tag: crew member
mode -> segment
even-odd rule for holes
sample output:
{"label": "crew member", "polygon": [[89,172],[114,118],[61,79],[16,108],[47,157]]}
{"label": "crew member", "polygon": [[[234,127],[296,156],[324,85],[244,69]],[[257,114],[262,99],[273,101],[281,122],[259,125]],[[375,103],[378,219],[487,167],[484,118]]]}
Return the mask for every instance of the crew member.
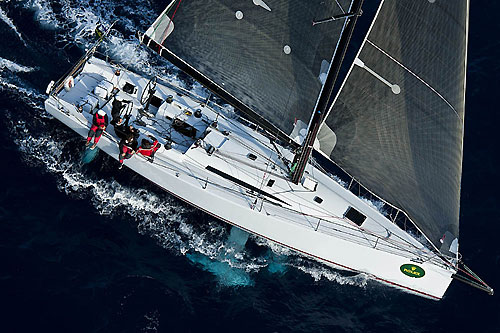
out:
{"label": "crew member", "polygon": [[148,160],[152,163],[154,159],[154,155],[159,148],[161,148],[161,144],[158,141],[154,136],[148,135],[149,138],[153,141],[152,143],[146,139],[142,139],[141,144],[137,151],[138,154],[141,154],[149,158]]}
{"label": "crew member", "polygon": [[120,164],[119,169],[121,169],[123,165],[124,160],[130,158],[135,154],[135,150],[133,146],[134,139],[133,135],[128,135],[128,136],[120,141],[119,146],[119,160]]}
{"label": "crew member", "polygon": [[115,97],[112,103],[112,107],[111,116],[112,117],[111,124],[114,126],[116,126],[121,118],[121,116],[120,118],[121,112],[124,106],[122,101],[120,101]]}
{"label": "crew member", "polygon": [[103,132],[106,128],[108,124],[108,117],[106,113],[102,110],[100,110],[94,114],[93,118],[92,125],[88,134],[87,140],[86,142],[86,146],[88,146],[92,138],[93,136],[94,138],[94,143],[91,147],[90,149],[94,149],[96,147],[99,140]]}
{"label": "crew member", "polygon": [[113,125],[115,133],[119,139],[125,139],[128,135],[128,130],[129,124],[128,126],[129,118],[131,117],[125,117],[125,122],[124,119],[119,117],[114,123],[112,122],[114,121],[111,122]]}
{"label": "crew member", "polygon": [[134,128],[133,126],[129,124],[130,115],[127,115],[124,122],[123,118],[119,118],[115,125],[114,126],[115,134],[116,134],[118,138],[122,139],[126,138],[130,135],[134,136],[134,140],[137,147],[137,141],[136,141],[140,134],[138,129]]}

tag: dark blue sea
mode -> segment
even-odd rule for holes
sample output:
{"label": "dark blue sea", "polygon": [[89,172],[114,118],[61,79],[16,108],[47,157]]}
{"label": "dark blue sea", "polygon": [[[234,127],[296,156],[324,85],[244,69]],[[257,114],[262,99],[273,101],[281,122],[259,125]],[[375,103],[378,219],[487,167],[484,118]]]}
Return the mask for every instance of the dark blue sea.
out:
{"label": "dark blue sea", "polygon": [[[43,106],[46,84],[63,75],[93,42],[92,32],[98,22],[109,23],[119,18],[115,32],[107,44],[109,57],[135,71],[147,74],[157,72],[176,80],[177,70],[137,44],[135,30],[144,31],[167,1],[95,0],[70,1],[64,0],[2,0],[0,4],[0,127],[1,184],[0,199],[0,332],[500,332],[500,299],[454,281],[443,299],[438,302],[417,297],[380,284],[363,276],[338,272],[262,240],[238,231],[166,194],[129,170],[117,171],[117,163],[100,152],[91,163],[83,163],[83,140],[46,113]],[[497,35],[500,30],[500,2],[475,0],[471,3],[460,234],[460,249],[466,263],[493,287],[500,288],[500,222],[497,173],[499,160],[498,155],[500,71],[500,44]],[[182,76],[180,81],[188,87],[201,88]]]}

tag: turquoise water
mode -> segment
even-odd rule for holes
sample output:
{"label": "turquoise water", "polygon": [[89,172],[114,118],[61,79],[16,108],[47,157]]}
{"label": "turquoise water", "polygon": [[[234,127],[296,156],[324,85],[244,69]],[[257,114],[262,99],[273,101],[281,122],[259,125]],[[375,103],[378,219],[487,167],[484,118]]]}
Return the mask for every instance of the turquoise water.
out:
{"label": "turquoise water", "polygon": [[83,164],[87,164],[93,161],[96,157],[99,151],[99,148],[92,149],[88,148],[83,152],[82,157],[82,162]]}

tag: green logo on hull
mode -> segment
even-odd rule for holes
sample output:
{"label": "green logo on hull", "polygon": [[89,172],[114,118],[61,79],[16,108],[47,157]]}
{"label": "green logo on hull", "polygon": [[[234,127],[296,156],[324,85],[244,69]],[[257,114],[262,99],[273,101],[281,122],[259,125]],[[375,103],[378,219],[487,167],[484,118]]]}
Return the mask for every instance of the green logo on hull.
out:
{"label": "green logo on hull", "polygon": [[424,276],[425,275],[425,271],[420,267],[416,265],[412,264],[405,264],[400,267],[401,272],[406,275],[412,277],[416,278],[420,278]]}

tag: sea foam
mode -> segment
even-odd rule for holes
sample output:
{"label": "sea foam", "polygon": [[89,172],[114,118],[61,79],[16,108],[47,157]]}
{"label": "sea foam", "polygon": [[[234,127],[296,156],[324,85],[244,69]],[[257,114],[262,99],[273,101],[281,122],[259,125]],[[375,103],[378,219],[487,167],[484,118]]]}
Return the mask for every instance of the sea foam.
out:
{"label": "sea foam", "polygon": [[[14,82],[0,78],[0,88],[18,95],[35,113],[18,120],[12,115],[8,116],[13,137],[27,163],[47,172],[57,179],[58,188],[69,196],[91,201],[97,212],[104,216],[132,219],[136,222],[138,232],[149,236],[161,246],[176,255],[184,255],[195,265],[213,274],[221,286],[250,286],[254,284],[254,275],[266,268],[271,274],[285,274],[291,267],[309,275],[316,281],[323,279],[342,284],[350,284],[362,287],[367,283],[364,277],[345,277],[320,264],[299,255],[282,246],[255,236],[248,238],[248,234],[237,229],[228,228],[226,224],[205,215],[195,214],[196,209],[182,203],[165,193],[159,193],[138,187],[134,183],[122,184],[111,176],[105,177],[94,175],[82,166],[80,150],[73,148],[82,143],[81,139],[72,133],[62,125],[54,131],[43,109],[44,94],[24,86],[20,80]],[[28,6],[36,10],[36,19],[50,28],[67,28],[60,31],[61,40],[66,38],[67,43],[76,43],[84,50],[95,42],[93,31],[99,22],[109,25],[115,18],[113,13],[117,4],[110,1],[81,1],[78,5],[68,2],[62,2],[60,12],[55,12],[48,1],[28,1]],[[139,46],[138,42],[125,35],[142,29],[146,26],[137,27],[132,19],[127,19],[120,26],[121,32],[116,33],[107,41],[110,58],[127,66],[132,70],[150,74],[162,73],[170,81],[181,84],[181,80],[177,78],[175,69]],[[122,11],[152,12],[147,5],[130,3],[123,6]],[[259,255],[251,255],[245,245],[248,241],[268,249]],[[5,60],[3,68],[20,72],[31,69]],[[191,88],[200,96],[206,96],[207,92],[200,84],[194,83]],[[110,158],[104,156],[105,163],[113,163]],[[199,224],[194,218],[204,219]],[[40,122],[47,127],[41,129]],[[152,22],[153,16],[146,21]]]}

